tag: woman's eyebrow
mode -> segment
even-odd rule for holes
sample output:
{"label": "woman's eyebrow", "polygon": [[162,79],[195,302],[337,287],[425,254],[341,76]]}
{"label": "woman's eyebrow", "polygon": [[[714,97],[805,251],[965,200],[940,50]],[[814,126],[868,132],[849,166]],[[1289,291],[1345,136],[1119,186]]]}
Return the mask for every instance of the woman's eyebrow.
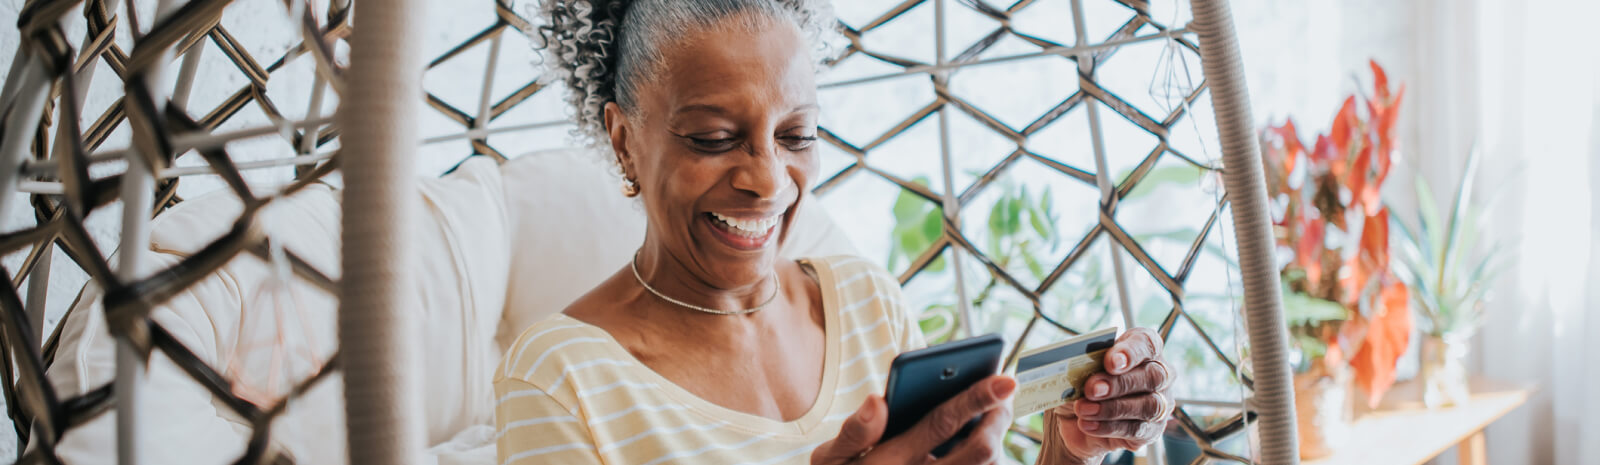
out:
{"label": "woman's eyebrow", "polygon": [[728,113],[725,109],[719,106],[711,104],[690,104],[675,109],[673,113],[674,116],[693,112],[704,112],[721,115]]}
{"label": "woman's eyebrow", "polygon": [[[698,112],[704,112],[719,115],[724,115],[728,113],[726,109],[720,106],[712,104],[690,104],[678,108],[674,110],[673,115],[675,116],[687,113]],[[809,110],[817,110],[821,107],[814,103],[806,103],[797,106],[790,110],[790,113],[796,113]]]}

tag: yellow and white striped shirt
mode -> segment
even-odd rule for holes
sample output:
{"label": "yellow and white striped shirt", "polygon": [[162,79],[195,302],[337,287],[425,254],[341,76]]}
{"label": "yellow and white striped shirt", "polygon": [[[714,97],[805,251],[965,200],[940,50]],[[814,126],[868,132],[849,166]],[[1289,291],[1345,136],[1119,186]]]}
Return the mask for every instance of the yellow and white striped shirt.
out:
{"label": "yellow and white striped shirt", "polygon": [[871,394],[882,394],[891,362],[898,353],[924,346],[920,330],[906,310],[898,283],[881,267],[861,257],[840,256],[802,261],[815,269],[823,295],[826,348],[821,392],[810,410],[797,420],[783,422],[718,406],[685,390],[641,363],[602,329],[559,314],[527,328],[509,350],[496,378],[498,453],[501,464],[779,464],[806,463],[813,448],[837,435],[841,423]]}

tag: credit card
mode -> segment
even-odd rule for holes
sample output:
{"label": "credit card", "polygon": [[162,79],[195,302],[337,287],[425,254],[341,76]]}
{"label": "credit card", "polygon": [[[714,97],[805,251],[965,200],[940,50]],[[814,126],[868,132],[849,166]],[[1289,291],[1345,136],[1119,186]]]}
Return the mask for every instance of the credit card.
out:
{"label": "credit card", "polygon": [[1115,343],[1118,332],[1117,328],[1111,327],[1087,333],[1066,340],[1026,351],[1019,357],[1015,374],[1018,385],[1013,405],[1014,418],[1022,418],[1081,398],[1084,384],[1092,374],[1103,370],[1104,355]]}

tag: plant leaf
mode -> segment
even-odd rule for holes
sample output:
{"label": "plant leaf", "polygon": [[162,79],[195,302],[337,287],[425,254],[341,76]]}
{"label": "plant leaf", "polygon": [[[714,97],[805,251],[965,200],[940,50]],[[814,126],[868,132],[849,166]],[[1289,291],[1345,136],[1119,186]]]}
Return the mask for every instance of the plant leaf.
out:
{"label": "plant leaf", "polygon": [[1292,339],[1293,344],[1301,351],[1300,361],[1296,367],[1296,372],[1303,372],[1310,369],[1313,365],[1312,361],[1322,358],[1328,352],[1328,346],[1326,342],[1316,337],[1305,334],[1295,334]]}
{"label": "plant leaf", "polygon": [[1466,277],[1466,281],[1474,283],[1493,280],[1501,270],[1495,265],[1499,265],[1504,247],[1500,244],[1496,244],[1485,253],[1471,273]]}
{"label": "plant leaf", "polygon": [[[933,207],[928,201],[908,190],[901,189],[891,209],[896,224],[891,232],[891,244],[888,262],[889,269],[897,267],[902,259],[910,260],[932,241],[924,238],[918,238],[914,231],[925,222],[928,209]],[[911,181],[924,186],[928,185],[928,178],[920,175]],[[934,208],[936,214],[938,209]]]}
{"label": "plant leaf", "polygon": [[948,304],[934,304],[925,308],[918,320],[918,325],[930,344],[936,344],[948,339],[954,332],[957,321],[954,307]]}
{"label": "plant leaf", "polygon": [[[1186,164],[1172,164],[1157,167],[1151,170],[1123,199],[1124,201],[1136,199],[1153,193],[1160,187],[1167,185],[1196,185],[1204,175],[1205,171],[1197,167]],[[1125,180],[1127,172],[1117,178]]]}
{"label": "plant leaf", "polygon": [[1054,224],[1053,197],[1051,187],[1047,185],[1041,198],[1040,202],[1040,206],[1047,218]]}
{"label": "plant leaf", "polygon": [[1455,251],[1463,229],[1461,226],[1468,216],[1467,210],[1470,202],[1475,175],[1479,162],[1479,151],[1474,147],[1469,153],[1461,179],[1458,183],[1450,213],[1450,219],[1446,231],[1446,236],[1441,255],[1439,269],[1445,270],[1450,268],[1451,259],[1456,255]]}
{"label": "plant leaf", "polygon": [[1468,208],[1464,213],[1466,218],[1462,221],[1458,236],[1452,246],[1453,252],[1446,258],[1451,265],[1451,269],[1457,270],[1466,269],[1470,264],[1463,266],[1463,262],[1471,259],[1473,254],[1481,251],[1478,243],[1479,239],[1481,210],[1474,208]]}
{"label": "plant leaf", "polygon": [[1355,369],[1356,384],[1368,392],[1368,406],[1375,407],[1395,381],[1396,364],[1407,348],[1412,327],[1411,314],[1407,305],[1409,298],[1406,287],[1398,282],[1391,282],[1381,291],[1380,299],[1384,308],[1373,317],[1365,338],[1350,363]]}
{"label": "plant leaf", "polygon": [[1338,303],[1313,297],[1302,293],[1290,291],[1286,288],[1283,295],[1283,302],[1284,314],[1286,321],[1290,327],[1305,327],[1328,321],[1342,321],[1350,318],[1350,313],[1348,309]]}
{"label": "plant leaf", "polygon": [[1141,244],[1146,244],[1155,239],[1162,239],[1184,244],[1189,244],[1196,240],[1200,230],[1189,227],[1181,227],[1176,229],[1165,231],[1151,233],[1137,234],[1133,235],[1134,239]]}
{"label": "plant leaf", "polygon": [[1380,100],[1388,100],[1390,95],[1387,77],[1384,68],[1374,60],[1369,59],[1369,65],[1374,75],[1374,85],[1376,97]]}
{"label": "plant leaf", "polygon": [[1429,245],[1424,250],[1427,259],[1431,262],[1438,262],[1444,235],[1441,229],[1443,225],[1438,208],[1438,204],[1433,195],[1430,187],[1425,179],[1419,176],[1416,180],[1417,203],[1420,222],[1419,233],[1427,240],[1421,243]]}
{"label": "plant leaf", "polygon": [[[990,209],[987,224],[991,239],[995,239],[995,244],[998,245],[998,239],[1008,235],[1003,233],[1006,212],[1005,211],[1009,203],[1007,195],[1003,194],[1000,197]],[[998,247],[995,247],[990,250],[990,254],[999,253]]]}
{"label": "plant leaf", "polygon": [[927,248],[929,244],[922,232],[918,229],[911,228],[907,228],[899,232],[899,239],[904,257],[910,259],[914,257]]}
{"label": "plant leaf", "polygon": [[[925,244],[931,244],[943,235],[943,219],[942,208],[935,207],[923,217],[920,229]],[[919,253],[923,250],[914,250],[913,253]]]}
{"label": "plant leaf", "polygon": [[1015,235],[1021,230],[1021,214],[1023,202],[1023,197],[1019,195],[1009,199],[1007,209],[1005,234],[1010,235]]}
{"label": "plant leaf", "polygon": [[[928,207],[927,201],[909,190],[901,189],[893,205],[892,209],[895,219],[902,223],[908,221],[917,219]],[[927,187],[929,182],[928,178],[924,176],[918,176],[910,182]]]}
{"label": "plant leaf", "polygon": [[1335,160],[1348,156],[1352,140],[1356,138],[1354,133],[1360,124],[1355,111],[1356,97],[1352,95],[1345,100],[1335,118],[1329,135],[1329,139],[1337,150]]}
{"label": "plant leaf", "polygon": [[1034,278],[1042,280],[1046,273],[1043,267],[1039,262],[1034,254],[1025,251],[1021,255],[1027,267]]}
{"label": "plant leaf", "polygon": [[1028,207],[1029,215],[1029,221],[1035,233],[1042,239],[1046,241],[1053,241],[1054,235],[1044,217],[1041,210],[1036,204]]}

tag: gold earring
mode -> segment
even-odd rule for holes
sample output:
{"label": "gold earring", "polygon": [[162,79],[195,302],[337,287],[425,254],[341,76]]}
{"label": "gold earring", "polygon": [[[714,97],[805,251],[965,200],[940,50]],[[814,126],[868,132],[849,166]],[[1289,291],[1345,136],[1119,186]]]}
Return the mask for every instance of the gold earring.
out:
{"label": "gold earring", "polygon": [[631,179],[625,178],[622,182],[622,192],[625,197],[633,198],[639,195],[639,188],[636,182]]}

